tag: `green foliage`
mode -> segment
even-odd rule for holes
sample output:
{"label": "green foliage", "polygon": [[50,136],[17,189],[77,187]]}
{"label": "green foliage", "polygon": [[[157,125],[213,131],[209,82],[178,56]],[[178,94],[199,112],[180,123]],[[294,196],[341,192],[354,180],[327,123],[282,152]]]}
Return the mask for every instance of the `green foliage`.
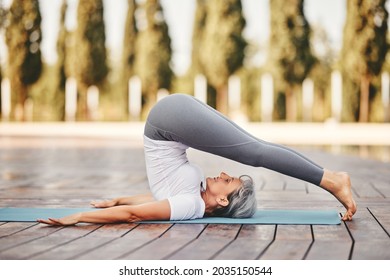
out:
{"label": "green foliage", "polygon": [[312,112],[313,117],[312,121],[320,122],[325,120],[331,116],[331,78],[332,68],[329,64],[322,60],[321,63],[316,63],[310,73],[310,77],[313,81],[314,85],[314,101]]}
{"label": "green foliage", "polygon": [[344,70],[342,70],[343,82],[342,89],[343,93],[342,100],[342,114],[341,119],[345,122],[354,122],[358,120],[359,116],[359,108],[360,104],[359,100],[360,92],[359,84],[356,83],[350,76],[345,74]]}
{"label": "green foliage", "polygon": [[203,74],[204,72],[201,65],[200,56],[202,52],[202,43],[206,24],[207,12],[207,0],[197,0],[197,4],[196,8],[193,28],[192,41],[192,49],[191,58],[192,62],[190,71],[194,77],[197,74]]}
{"label": "green foliage", "polygon": [[[19,120],[24,118],[24,104],[27,98],[27,87],[37,81],[41,75],[42,67],[40,44],[42,39],[41,26],[41,18],[38,0],[16,0],[12,2],[9,13],[6,32],[6,41],[8,48],[8,74],[11,80],[13,109],[11,113]],[[17,109],[15,114],[15,105]]]}
{"label": "green foliage", "polygon": [[78,119],[85,120],[89,118],[87,104],[87,91],[88,87],[94,85],[100,88],[104,85],[109,69],[107,63],[107,55],[105,43],[105,32],[103,1],[101,0],[79,0],[77,14],[77,19],[78,23],[75,35],[75,44],[73,48],[71,57],[76,60],[71,63],[77,66],[73,69],[75,72],[78,84],[79,94],[77,116]]}
{"label": "green foliage", "polygon": [[238,74],[241,80],[241,87],[242,97],[241,97],[243,105],[241,109],[245,112],[245,114],[248,118],[249,121],[261,121],[260,102],[260,80],[262,72],[262,69],[256,68],[243,68],[239,70]]}
{"label": "green foliage", "polygon": [[307,76],[316,60],[312,53],[310,45],[310,38],[311,30],[308,22],[304,14],[304,0],[274,0],[270,2],[271,16],[270,58],[275,68],[275,74],[282,77],[285,82],[289,84],[300,84]]}
{"label": "green foliage", "polygon": [[67,77],[66,72],[67,47],[68,32],[65,26],[65,21],[67,8],[67,4],[66,0],[64,0],[61,7],[60,22],[60,28],[58,36],[57,45],[57,56],[58,54],[57,63],[57,67],[56,71],[58,75],[58,86],[56,87],[57,101],[55,106],[59,115],[62,121],[65,117],[65,86]]}
{"label": "green foliage", "polygon": [[242,13],[242,8],[241,1],[237,0],[217,0],[213,1],[208,1],[206,23],[204,33],[204,37],[201,46],[201,61],[206,74],[212,85],[217,88],[225,86],[228,80],[229,76],[242,66],[244,57],[246,42],[242,35],[242,32],[245,26],[245,20]]}
{"label": "green foliage", "polygon": [[106,61],[105,32],[105,28],[103,14],[103,4],[102,0],[79,0],[77,16],[78,24],[76,35],[77,59],[77,78],[78,82],[84,84],[85,86],[100,85],[106,77],[109,69]]}
{"label": "green foliage", "polygon": [[[275,79],[281,79],[285,85],[287,118],[288,120],[295,121],[297,117],[297,98],[294,92],[294,87],[302,83],[309,73],[316,61],[310,46],[310,39],[311,29],[307,20],[304,14],[304,0],[270,0],[271,26],[269,61],[269,65]],[[280,101],[280,97],[277,97]]]}
{"label": "green foliage", "polygon": [[[184,91],[189,93],[194,92],[194,81],[197,75],[200,74],[205,75],[205,71],[201,61],[201,55],[204,51],[202,47],[203,42],[204,38],[207,15],[207,5],[208,0],[197,0],[194,22],[193,27],[192,42],[191,65],[188,72],[185,76],[180,78],[180,80],[184,80],[184,82],[176,82],[176,84],[181,84]],[[216,92],[215,88],[211,85],[209,80],[207,79],[207,103],[214,108],[216,108]]]}
{"label": "green foliage", "polygon": [[227,113],[227,84],[229,77],[243,65],[245,50],[247,44],[242,34],[244,28],[246,23],[242,13],[242,5],[240,0],[216,0],[207,2],[207,6],[205,28],[200,48],[200,57],[202,68],[210,84],[217,89],[217,109],[223,113]]}
{"label": "green foliage", "polygon": [[137,7],[136,0],[128,0],[128,8],[125,27],[122,60],[122,86],[120,92],[123,96],[125,102],[122,102],[122,106],[125,111],[128,111],[128,82],[130,78],[134,75],[134,68],[136,52],[136,42],[138,31],[136,24],[136,19],[135,14]]}
{"label": "green foliage", "polygon": [[41,26],[41,17],[39,9],[39,2],[35,0],[18,1],[14,0],[10,8],[9,17],[9,24],[6,31],[6,40],[9,52],[9,62],[10,60],[9,71],[11,77],[19,80],[24,85],[29,85],[35,83],[38,79],[41,73],[42,66],[41,57],[40,44],[42,39]]}
{"label": "green foliage", "polygon": [[194,90],[194,76],[190,74],[192,73],[188,73],[182,76],[176,76],[172,79],[171,92],[178,93],[184,93],[191,94]]}
{"label": "green foliage", "polygon": [[2,29],[4,25],[4,23],[6,19],[7,12],[5,8],[3,6],[3,2],[4,1],[0,0],[0,29]]}
{"label": "green foliage", "polygon": [[[347,18],[344,28],[343,47],[341,55],[342,59],[342,68],[344,79],[348,83],[345,87],[345,95],[343,99],[345,103],[343,115],[345,120],[357,120],[358,116],[361,121],[368,121],[371,84],[372,78],[380,73],[388,50],[387,33],[387,28],[388,13],[385,7],[386,0],[375,0],[371,1],[355,0],[347,0]],[[360,86],[360,91],[357,87]]]}
{"label": "green foliage", "polygon": [[[64,52],[66,55],[64,60],[65,64],[64,69],[66,78],[67,77],[77,77],[78,60],[77,53],[78,52],[76,36],[76,30],[74,30],[70,31],[66,30],[66,37],[65,41]],[[59,44],[61,44],[60,41]]]}
{"label": "green foliage", "polygon": [[65,26],[65,20],[67,8],[67,4],[66,0],[63,0],[62,7],[61,6],[60,27],[57,43],[57,56],[58,54],[57,64],[59,72],[59,87],[60,91],[65,89],[66,77],[67,77],[65,69],[66,65],[67,48],[66,47],[68,37],[68,33]]}
{"label": "green foliage", "polygon": [[[170,40],[160,1],[156,0],[128,0],[129,6],[127,18],[122,61],[114,66],[107,80],[108,70],[105,42],[102,1],[80,0],[78,11],[78,29],[69,33],[65,28],[64,23],[66,8],[65,0],[61,10],[61,22],[57,46],[58,60],[56,65],[41,65],[39,45],[41,41],[39,2],[30,0],[14,0],[7,18],[0,1],[0,27],[5,18],[7,44],[10,51],[6,76],[11,78],[13,107],[17,103],[23,105],[27,98],[33,101],[33,119],[37,121],[58,121],[64,118],[64,90],[66,77],[77,77],[79,84],[79,104],[85,104],[85,89],[90,85],[98,85],[101,93],[100,97],[99,120],[120,121],[127,120],[127,81],[130,76],[137,74],[141,77],[143,86],[144,116],[155,102],[158,88],[166,88],[174,92],[193,93],[195,74],[204,74],[208,81],[208,104],[221,110],[221,102],[225,102],[228,76],[235,74],[241,78],[242,94],[242,109],[251,121],[261,121],[260,104],[261,100],[260,83],[261,75],[271,69],[274,76],[275,107],[273,120],[284,119],[289,115],[287,104],[292,95],[296,99],[297,120],[300,116],[298,99],[302,81],[309,76],[314,82],[314,94],[313,121],[322,121],[330,117],[330,76],[335,67],[333,53],[329,48],[317,61],[310,48],[312,32],[303,12],[303,0],[270,0],[271,16],[271,32],[268,64],[260,68],[242,67],[244,55],[248,56],[248,47],[242,35],[245,23],[242,13],[241,1],[231,0],[197,0],[192,41],[192,66],[184,76],[174,77],[170,66],[172,53]],[[355,121],[360,118],[362,77],[369,80],[368,90],[369,114],[368,121],[381,121],[385,118],[380,94],[380,69],[390,69],[390,62],[383,66],[388,48],[386,37],[388,14],[384,7],[385,0],[348,0],[346,24],[344,28],[344,46],[340,56],[339,67],[343,73],[343,121]],[[297,90],[291,95],[286,94],[292,89]],[[319,31],[321,36],[327,36]],[[321,41],[322,46],[327,46]]]}
{"label": "green foliage", "polygon": [[350,76],[355,81],[360,82],[361,75],[367,75],[374,76],[380,73],[388,48],[387,37],[387,25],[388,13],[385,7],[386,0],[374,0],[370,1],[356,0],[348,0],[347,10],[348,10],[346,23],[344,29],[342,56],[343,61],[342,65],[346,75]]}
{"label": "green foliage", "polygon": [[37,121],[62,121],[64,118],[64,111],[65,101],[63,92],[59,91],[59,82],[58,67],[54,65],[43,64],[42,72],[42,76],[35,84],[31,86],[30,95],[29,99],[33,101],[33,105],[32,120]]}
{"label": "green foliage", "polygon": [[[6,11],[3,7],[3,5],[2,0],[0,0],[0,32],[2,31],[4,22],[6,17]],[[0,83],[2,79],[2,68],[0,63]],[[1,107],[2,109],[1,102],[1,97],[0,100],[0,114],[1,112]],[[2,55],[0,52],[0,60],[2,56]],[[1,95],[1,86],[0,88],[0,97]]]}
{"label": "green foliage", "polygon": [[145,102],[144,111],[145,114],[156,101],[157,91],[161,88],[170,89],[173,76],[173,73],[170,65],[172,53],[171,46],[171,41],[168,32],[168,26],[164,18],[163,10],[158,0],[148,0],[139,8],[144,17],[140,29],[136,44],[135,72],[140,78],[142,82],[143,97]]}
{"label": "green foliage", "polygon": [[128,0],[128,10],[126,20],[124,39],[123,58],[125,77],[126,82],[134,73],[135,52],[135,44],[138,32],[136,24],[135,12],[137,7],[135,0]]}

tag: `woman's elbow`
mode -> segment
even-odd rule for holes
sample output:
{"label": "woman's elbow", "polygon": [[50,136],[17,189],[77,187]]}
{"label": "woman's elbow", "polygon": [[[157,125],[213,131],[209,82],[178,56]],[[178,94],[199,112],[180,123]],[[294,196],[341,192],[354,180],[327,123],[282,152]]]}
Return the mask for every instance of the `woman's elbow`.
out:
{"label": "woman's elbow", "polygon": [[128,217],[126,217],[125,221],[129,223],[139,222],[140,221],[144,220],[143,218],[135,214],[131,213],[129,213]]}

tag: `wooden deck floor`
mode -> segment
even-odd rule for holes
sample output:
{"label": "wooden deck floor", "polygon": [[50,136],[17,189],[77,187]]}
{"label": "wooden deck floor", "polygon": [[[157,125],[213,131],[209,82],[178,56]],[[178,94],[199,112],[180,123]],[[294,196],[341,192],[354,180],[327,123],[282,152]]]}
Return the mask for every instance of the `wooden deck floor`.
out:
{"label": "wooden deck floor", "polygon": [[[337,156],[313,149],[308,150],[302,149],[303,153],[323,166],[331,169],[348,171],[352,177],[353,189],[358,205],[358,211],[353,221],[334,226],[302,225],[241,225],[131,224],[97,225],[86,224],[70,227],[51,227],[35,223],[0,223],[0,259],[150,259],[270,259],[275,260],[290,259],[390,259],[390,164],[348,156]],[[117,140],[61,138],[14,138],[0,137],[0,207],[86,207],[91,201],[141,193],[148,189],[141,144]],[[255,178],[260,209],[336,209],[343,213],[343,208],[331,195],[312,185],[263,169],[252,168],[224,159],[190,149],[189,158],[205,169],[207,175],[214,176],[223,170],[233,175],[248,174]]]}

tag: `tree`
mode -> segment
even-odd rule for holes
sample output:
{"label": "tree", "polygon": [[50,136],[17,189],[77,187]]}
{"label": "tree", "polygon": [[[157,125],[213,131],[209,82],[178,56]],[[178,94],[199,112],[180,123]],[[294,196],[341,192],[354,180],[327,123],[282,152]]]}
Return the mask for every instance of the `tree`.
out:
{"label": "tree", "polygon": [[310,39],[311,29],[307,20],[304,14],[304,0],[270,0],[271,26],[271,31],[269,51],[269,62],[273,71],[275,78],[280,79],[285,83],[286,109],[286,117],[288,121],[297,121],[297,99],[294,87],[301,84],[312,68],[316,60],[311,50],[310,43]]}
{"label": "tree", "polygon": [[197,4],[196,8],[193,28],[192,41],[192,49],[191,58],[192,60],[191,71],[194,75],[199,74],[203,74],[203,71],[200,59],[200,54],[203,52],[201,47],[203,39],[206,22],[207,14],[207,0],[197,0]]}
{"label": "tree", "polygon": [[18,120],[24,120],[24,105],[28,95],[28,87],[36,82],[40,77],[42,70],[42,65],[40,45],[42,39],[41,26],[41,18],[38,0],[14,0],[10,8],[8,21],[8,25],[6,31],[6,41],[8,48],[8,70],[13,94],[12,99],[12,109],[11,114]]}
{"label": "tree", "polygon": [[357,114],[360,122],[367,122],[369,119],[370,90],[372,79],[381,72],[388,48],[388,44],[386,39],[388,27],[387,25],[388,13],[385,7],[386,0],[374,0],[370,1],[356,0],[347,0],[347,16],[346,23],[344,27],[344,36],[342,54],[342,65],[344,76],[353,83],[360,84],[360,97],[353,91],[349,91],[345,92],[344,100],[349,100],[345,104],[344,114],[348,120],[356,120]]}
{"label": "tree", "polygon": [[136,19],[135,14],[137,7],[136,0],[128,0],[128,8],[126,20],[124,40],[123,51],[123,81],[124,89],[126,89],[124,93],[126,101],[124,105],[127,110],[128,104],[128,84],[129,78],[134,75],[134,69],[136,50],[136,41],[138,30],[136,24]]}
{"label": "tree", "polygon": [[141,78],[144,103],[144,108],[143,113],[146,113],[156,101],[157,91],[162,88],[169,90],[171,86],[173,75],[170,65],[172,53],[171,46],[171,40],[168,33],[168,26],[165,21],[162,7],[158,0],[146,0],[140,7],[142,17],[140,20],[140,31],[137,39],[136,46],[135,73]]}
{"label": "tree", "polygon": [[65,86],[66,80],[67,77],[65,68],[66,68],[67,47],[68,31],[67,31],[65,26],[65,22],[67,7],[67,1],[63,0],[62,7],[61,5],[60,24],[60,29],[58,34],[57,47],[57,56],[58,54],[57,64],[59,72],[59,88],[62,92],[63,91],[65,90]]}
{"label": "tree", "polygon": [[93,85],[97,86],[101,86],[105,80],[109,70],[106,62],[107,58],[105,42],[106,38],[105,33],[105,27],[103,15],[103,4],[102,0],[79,0],[77,16],[78,25],[75,36],[75,45],[77,49],[76,56],[77,61],[76,76],[80,93],[79,99],[78,112],[81,119],[87,119],[87,91],[88,87]]}
{"label": "tree", "polygon": [[57,53],[58,57],[57,62],[58,76],[59,74],[58,81],[58,94],[59,94],[58,98],[60,102],[55,102],[58,104],[59,108],[58,108],[61,112],[62,120],[65,116],[65,86],[67,77],[66,70],[67,48],[68,32],[65,26],[65,20],[67,8],[67,4],[66,0],[64,0],[61,7],[60,24],[60,29],[58,34],[57,47]]}
{"label": "tree", "polygon": [[[2,33],[4,23],[6,16],[6,11],[3,6],[2,0],[0,0],[0,32]],[[2,110],[1,101],[2,103],[1,96],[1,86],[0,88],[0,115],[2,111]],[[2,69],[0,64],[0,84],[2,80]],[[0,61],[1,59],[2,54],[0,52]]]}
{"label": "tree", "polygon": [[[197,2],[194,20],[192,38],[191,66],[187,74],[187,78],[189,78],[191,85],[192,90],[194,90],[194,80],[196,76],[200,74],[205,75],[204,70],[202,66],[201,59],[201,53],[203,52],[202,45],[203,44],[207,14],[207,0],[197,0]],[[215,88],[214,88],[207,79],[207,103],[212,107],[216,108],[216,92]]]}
{"label": "tree", "polygon": [[138,32],[136,24],[135,12],[137,7],[135,0],[128,0],[128,10],[126,20],[125,32],[124,41],[123,58],[124,64],[124,70],[126,78],[126,82],[134,73],[135,51],[135,44]]}
{"label": "tree", "polygon": [[202,42],[200,47],[201,51],[200,56],[202,68],[209,82],[217,91],[217,110],[225,114],[227,113],[227,85],[229,77],[243,65],[244,54],[247,43],[243,37],[242,32],[246,23],[242,13],[242,6],[240,0],[216,0],[207,2],[207,14],[204,32]]}

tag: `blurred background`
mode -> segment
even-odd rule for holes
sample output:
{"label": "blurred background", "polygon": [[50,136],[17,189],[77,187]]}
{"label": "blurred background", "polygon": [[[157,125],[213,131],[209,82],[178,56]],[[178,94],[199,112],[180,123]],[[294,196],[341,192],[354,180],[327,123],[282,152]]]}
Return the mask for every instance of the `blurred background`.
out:
{"label": "blurred background", "polygon": [[0,110],[2,123],[91,122],[143,122],[150,109],[158,100],[171,93],[179,92],[195,96],[234,120],[248,123],[297,124],[301,123],[330,124],[357,123],[362,130],[364,124],[380,124],[385,125],[367,133],[380,140],[374,145],[390,145],[389,129],[390,115],[390,68],[388,18],[389,3],[385,0],[208,0],[0,0],[0,51],[1,81]]}

